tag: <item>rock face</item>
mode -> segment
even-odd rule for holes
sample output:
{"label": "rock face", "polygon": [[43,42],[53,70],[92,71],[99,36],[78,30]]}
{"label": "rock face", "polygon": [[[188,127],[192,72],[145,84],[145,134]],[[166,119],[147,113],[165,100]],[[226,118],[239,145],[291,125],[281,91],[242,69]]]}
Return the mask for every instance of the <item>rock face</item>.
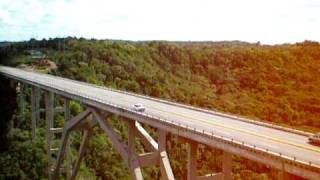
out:
{"label": "rock face", "polygon": [[44,59],[40,61],[39,64],[40,67],[47,68],[51,70],[53,70],[57,69],[57,67],[56,63],[48,59]]}
{"label": "rock face", "polygon": [[28,69],[28,65],[24,64],[19,64],[17,67],[17,68],[22,69]]}
{"label": "rock face", "polygon": [[16,67],[18,68],[26,70],[35,71],[39,71],[44,72],[46,73],[51,71],[57,69],[57,67],[56,63],[48,59],[43,59],[39,61],[37,61],[31,62],[33,63],[29,65],[25,64],[20,64]]}

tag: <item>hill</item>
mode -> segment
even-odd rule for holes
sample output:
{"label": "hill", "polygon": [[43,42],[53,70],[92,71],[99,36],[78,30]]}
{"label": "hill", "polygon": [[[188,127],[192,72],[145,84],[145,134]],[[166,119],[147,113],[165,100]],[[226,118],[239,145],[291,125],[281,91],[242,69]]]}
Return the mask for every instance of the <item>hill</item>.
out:
{"label": "hill", "polygon": [[[301,43],[270,46],[236,41],[228,42],[172,42],[156,41],[140,42],[105,40],[93,40],[71,38],[55,39],[14,43],[0,48],[1,63],[14,66],[22,63],[27,64],[35,63],[24,51],[32,49],[36,49],[46,54],[47,58],[56,63],[57,69],[50,72],[56,75],[156,97],[162,98],[195,106],[227,112],[282,125],[315,132],[320,130],[320,75],[320,43],[307,41]],[[103,167],[109,166],[104,162],[110,162],[110,156],[94,149],[90,153],[90,157],[86,162],[87,166],[94,170],[95,174],[103,178],[128,178],[123,172],[123,164],[116,163],[112,168],[116,174],[108,174]],[[237,163],[234,168],[235,178],[246,178],[248,175],[253,178],[273,178],[274,174],[269,168],[249,163],[241,159],[237,159]],[[209,162],[201,168],[201,172],[220,169],[218,164],[207,158],[217,152],[204,148],[210,155],[202,158]],[[184,147],[180,150],[176,149],[182,145],[172,140],[171,156],[178,160],[186,153]],[[184,162],[173,160],[173,167],[176,174],[182,179],[185,175]],[[108,141],[97,135],[96,140],[91,143],[93,147],[109,148],[111,144],[101,145],[102,141]],[[157,175],[157,170],[152,169],[147,171]]]}

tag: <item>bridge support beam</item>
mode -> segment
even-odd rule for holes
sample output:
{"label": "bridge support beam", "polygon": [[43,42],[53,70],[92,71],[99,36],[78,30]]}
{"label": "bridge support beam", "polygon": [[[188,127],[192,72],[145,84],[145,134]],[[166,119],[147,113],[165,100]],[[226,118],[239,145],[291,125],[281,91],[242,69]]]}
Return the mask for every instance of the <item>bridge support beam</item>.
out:
{"label": "bridge support beam", "polygon": [[187,179],[189,180],[193,180],[197,179],[197,151],[198,145],[197,143],[193,141],[189,141],[188,152],[188,160],[187,175]]}
{"label": "bridge support beam", "polygon": [[[77,173],[80,165],[81,160],[83,159],[89,138],[91,134],[91,129],[97,124],[99,124],[101,128],[108,136],[110,138],[116,149],[129,167],[130,172],[132,179],[141,180],[143,179],[141,167],[146,166],[160,164],[162,179],[174,180],[174,177],[166,150],[166,138],[167,132],[162,130],[158,129],[158,139],[159,143],[157,144],[153,139],[143,128],[138,122],[131,120],[127,121],[129,126],[128,127],[128,144],[122,143],[119,136],[105,118],[110,114],[104,115],[100,111],[89,107],[87,110],[81,113],[66,123],[63,133],[62,138],[62,142],[60,147],[57,161],[55,169],[53,175],[53,179],[57,179],[59,175],[60,171],[60,167],[63,161],[63,158],[66,152],[69,135],[71,131],[78,130],[85,130],[83,138],[78,156],[79,156],[77,161],[75,165],[70,179],[72,180],[75,179]],[[152,152],[144,153],[137,155],[135,151],[135,137],[141,137],[143,143],[152,150]],[[92,114],[92,122],[90,123],[84,120],[89,114]]]}
{"label": "bridge support beam", "polygon": [[[114,144],[115,148],[120,154],[129,167],[130,173],[133,179],[143,179],[141,167],[153,165],[158,164],[160,165],[161,174],[163,179],[173,180],[174,177],[166,150],[166,138],[167,132],[159,129],[158,132],[158,145],[155,141],[145,130],[138,122],[132,120],[128,120],[128,144],[125,144],[120,141],[120,137],[114,131],[108,122],[104,120],[101,116],[101,112],[92,108],[91,110],[94,116],[96,116],[98,122],[100,126],[105,132]],[[135,140],[135,137],[139,137],[144,145],[150,152],[137,155],[135,152],[135,148],[134,144]]]}
{"label": "bridge support beam", "polygon": [[139,122],[136,121],[135,123],[136,133],[137,137],[139,137],[142,143],[147,150],[151,152],[149,152],[140,154],[139,153],[138,160],[140,164],[140,167],[143,167],[153,165],[157,165],[159,164],[160,156],[158,149],[158,144],[148,133],[142,126]]}
{"label": "bridge support beam", "polygon": [[160,159],[160,169],[162,177],[162,179],[169,180],[173,180],[175,179],[173,174],[169,160],[168,153],[167,155],[166,149],[166,145],[167,139],[166,141],[167,132],[164,131],[160,129],[158,129],[158,144]]}
{"label": "bridge support beam", "polygon": [[32,136],[32,140],[34,140],[36,136],[36,121],[37,121],[36,117],[37,119],[36,114],[37,111],[36,106],[36,89],[33,85],[31,93],[31,114],[32,112],[31,116],[32,122],[31,121]]}
{"label": "bridge support beam", "polygon": [[20,82],[19,83],[19,95],[20,93],[19,100],[19,116],[18,120],[19,119],[16,125],[17,126],[18,126],[25,120],[24,116],[25,110],[25,93],[26,85],[24,83]]}
{"label": "bridge support beam", "polygon": [[[63,161],[66,152],[69,139],[69,138],[71,131],[76,130],[78,125],[82,125],[80,124],[90,115],[91,111],[89,110],[85,110],[85,111],[72,118],[71,120],[67,121],[64,127],[63,133],[62,136],[62,141],[60,146],[56,164],[53,174],[53,178],[54,180],[58,178],[60,171],[60,167]],[[82,142],[80,146],[79,156],[75,166],[72,172],[70,179],[75,179],[77,174],[80,163],[85,153],[85,151],[87,144],[88,139],[92,133],[89,131],[93,126],[91,127],[87,127],[90,129],[86,129],[83,136]]]}
{"label": "bridge support beam", "polygon": [[227,165],[224,161],[223,164],[223,172],[217,173],[208,174],[203,176],[198,176],[197,173],[197,155],[198,143],[194,141],[190,140],[185,140],[183,141],[188,141],[189,146],[188,147],[188,157],[187,176],[187,180],[229,180],[233,177],[227,176],[229,175],[224,176],[224,173],[230,171],[230,164],[231,166],[230,160],[228,155],[226,155],[225,159],[222,160],[228,160]]}
{"label": "bridge support beam", "polygon": [[36,95],[35,93],[36,99],[35,105],[36,107],[36,120],[39,121],[40,121],[40,117],[41,101],[42,98],[41,93],[41,89],[38,87],[36,87],[36,92],[35,90]]}
{"label": "bridge support beam", "polygon": [[14,79],[10,79],[10,86],[11,88],[15,88],[16,86],[16,81]]}
{"label": "bridge support beam", "polygon": [[115,132],[114,131],[111,126],[107,121],[105,121],[100,112],[94,109],[90,109],[97,120],[101,128],[107,135],[110,139],[115,147],[115,148],[119,153],[125,162],[128,164],[128,154],[126,148],[127,150],[127,145],[123,144],[120,140],[120,139],[119,135]]}
{"label": "bridge support beam", "polygon": [[115,148],[119,153],[123,159],[127,164],[129,166],[129,170],[132,178],[138,180],[143,179],[142,173],[140,168],[140,164],[136,155],[135,154],[135,148],[134,144],[135,138],[135,126],[134,121],[130,122],[129,123],[128,144],[125,144],[120,141],[120,137],[115,133],[110,124],[106,121],[104,119],[99,111],[92,109],[91,111],[97,120],[100,126],[105,132],[111,140],[115,147]]}
{"label": "bridge support beam", "polygon": [[[66,167],[66,179],[69,180],[71,179],[72,171],[72,165],[71,148],[71,143],[69,138],[67,139],[66,148],[66,160],[67,158]],[[71,116],[70,111],[70,100],[66,98],[64,98],[64,112],[65,124],[67,124],[70,120]]]}
{"label": "bridge support beam", "polygon": [[82,141],[80,145],[80,148],[78,154],[78,158],[72,171],[72,174],[70,179],[73,180],[75,179],[81,164],[81,162],[86,152],[87,147],[88,145],[89,139],[92,133],[92,129],[86,130],[88,129],[85,129],[83,134]]}
{"label": "bridge support beam", "polygon": [[152,152],[157,151],[158,151],[158,144],[148,133],[142,126],[139,122],[136,121],[135,124],[136,131],[136,135],[139,137],[142,142],[144,146],[147,150]]}
{"label": "bridge support beam", "polygon": [[32,120],[31,124],[32,128],[32,139],[34,140],[36,137],[36,127],[37,121],[41,120],[40,119],[40,89],[38,87],[32,86],[31,97],[31,110],[32,116],[31,114]]}
{"label": "bridge support beam", "polygon": [[52,135],[53,135],[50,130],[52,127],[53,129],[54,121],[54,94],[51,92],[45,92],[45,100],[46,118],[46,130],[47,148],[48,166],[48,179],[50,180],[51,178],[52,158],[51,150],[52,146],[51,142],[52,140]]}
{"label": "bridge support beam", "polygon": [[292,175],[282,170],[278,170],[278,175],[277,179],[280,180],[288,180],[292,179]]}
{"label": "bridge support beam", "polygon": [[129,125],[128,128],[128,162],[131,175],[132,178],[136,180],[142,180],[143,178],[141,169],[139,163],[138,164],[136,160],[135,149],[135,141],[136,133],[135,122],[133,121],[129,121],[128,124]]}
{"label": "bridge support beam", "polygon": [[224,150],[223,155],[222,167],[223,179],[226,180],[231,180],[232,178],[232,154],[229,153],[225,151]]}

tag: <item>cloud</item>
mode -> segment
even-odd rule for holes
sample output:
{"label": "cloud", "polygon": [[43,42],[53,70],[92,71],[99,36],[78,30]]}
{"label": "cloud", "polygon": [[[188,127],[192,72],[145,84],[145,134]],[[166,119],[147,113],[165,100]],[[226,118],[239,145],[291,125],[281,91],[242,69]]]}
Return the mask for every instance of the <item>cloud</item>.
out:
{"label": "cloud", "polygon": [[308,39],[320,41],[320,20],[320,7],[318,2],[314,0],[271,0],[267,1],[251,0],[226,0],[222,1],[214,0],[163,0],[159,1],[149,0],[119,0],[115,1],[105,0],[21,0],[17,1],[1,0],[0,5],[0,40],[26,40],[32,37],[43,38],[62,36],[74,36],[92,38],[126,39],[133,40],[242,40],[252,42],[277,43],[301,41]]}

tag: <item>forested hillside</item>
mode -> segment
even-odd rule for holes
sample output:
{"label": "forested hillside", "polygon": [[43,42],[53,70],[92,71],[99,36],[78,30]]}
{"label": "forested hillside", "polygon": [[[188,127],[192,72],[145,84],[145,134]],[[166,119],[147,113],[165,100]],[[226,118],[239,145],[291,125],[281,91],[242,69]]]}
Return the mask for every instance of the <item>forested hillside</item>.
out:
{"label": "forested hillside", "polygon": [[[60,39],[41,40],[43,41],[31,40],[27,42],[7,43],[0,48],[1,62],[3,64],[14,66],[21,64],[36,65],[25,50],[36,49],[46,54],[47,58],[56,63],[57,69],[49,72],[56,75],[101,85],[201,107],[236,114],[269,122],[315,132],[320,130],[320,43],[308,41],[301,43],[270,46],[236,41],[232,42],[160,42],[156,41],[144,42],[139,42],[104,40],[91,40],[70,38]],[[81,172],[92,178],[96,176],[102,179],[128,179],[129,177],[121,158],[115,153],[109,140],[97,130],[93,140],[90,144],[90,151]],[[235,179],[275,179],[275,173],[272,169],[241,158],[236,157],[234,168]],[[178,179],[186,179],[186,145],[178,142],[172,137],[168,145],[172,166]],[[197,158],[206,163],[199,167],[201,173],[220,170],[221,156],[219,150],[214,150],[204,147],[199,150],[204,152]],[[14,153],[7,150],[17,141],[24,142],[28,141],[27,127],[22,126],[8,130],[7,139],[8,143],[7,148],[2,148],[0,159],[0,165]],[[38,166],[46,166],[40,152],[44,152],[40,139],[36,147],[38,154],[34,159],[39,159]],[[158,168],[150,168],[146,170],[149,178],[159,176]],[[118,127],[122,136],[126,136],[126,126],[113,121],[114,125]],[[41,170],[34,168],[34,172],[40,177],[46,176]],[[80,105],[74,102],[74,113],[81,110]],[[11,131],[19,131],[23,138],[12,135]],[[24,168],[14,163],[7,166],[18,169]],[[23,169],[26,179],[32,177],[29,172]],[[5,170],[1,166],[0,175]],[[35,156],[31,152],[28,156]],[[13,178],[22,178],[18,175]],[[24,146],[30,146],[30,142]],[[76,137],[76,141],[80,138]]]}

